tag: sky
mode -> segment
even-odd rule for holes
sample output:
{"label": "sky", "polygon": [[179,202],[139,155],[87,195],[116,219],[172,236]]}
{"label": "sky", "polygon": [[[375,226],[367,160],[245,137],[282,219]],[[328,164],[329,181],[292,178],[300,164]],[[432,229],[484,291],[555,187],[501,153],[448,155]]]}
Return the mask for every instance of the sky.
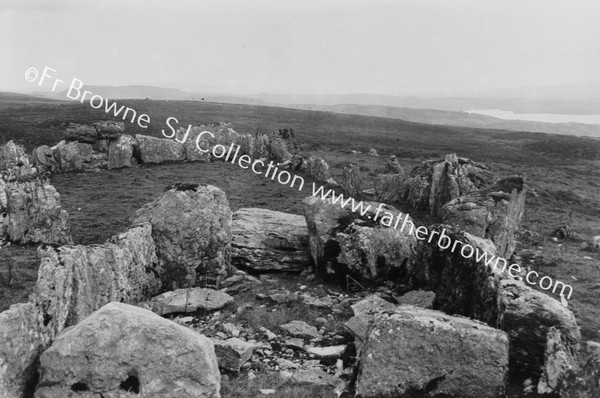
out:
{"label": "sky", "polygon": [[91,1],[59,0],[0,0],[0,91],[34,91],[40,88],[26,81],[24,75],[28,67],[53,67],[58,77],[68,81],[75,77],[90,85],[180,85],[191,88],[208,87],[215,90],[245,93],[260,92],[303,94],[335,94],[368,93],[389,95],[457,90],[474,90],[600,81],[600,1],[498,0],[342,0],[262,0],[113,0]]}

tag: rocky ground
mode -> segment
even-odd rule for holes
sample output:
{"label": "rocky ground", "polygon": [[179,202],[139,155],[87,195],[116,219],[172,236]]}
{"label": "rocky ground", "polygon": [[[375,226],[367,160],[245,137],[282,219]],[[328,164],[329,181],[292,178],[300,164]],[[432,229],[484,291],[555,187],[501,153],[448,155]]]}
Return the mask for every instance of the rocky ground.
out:
{"label": "rocky ground", "polygon": [[[548,359],[542,388],[555,388],[556,370],[580,338],[573,315],[547,296],[506,281],[483,289],[495,276],[478,272],[476,265],[421,247],[407,241],[406,249],[371,258],[374,249],[385,247],[389,232],[376,229],[365,220],[353,220],[354,227],[337,222],[311,232],[310,220],[323,210],[308,211],[302,200],[311,192],[300,192],[227,164],[217,162],[135,166],[131,150],[126,157],[132,167],[118,170],[89,170],[83,173],[52,174],[51,182],[62,197],[62,206],[70,215],[73,242],[86,245],[73,250],[49,245],[39,251],[45,283],[38,283],[32,303],[43,308],[44,324],[55,343],[42,357],[42,390],[61,378],[55,359],[68,336],[87,342],[104,315],[112,313],[145,327],[154,322],[148,313],[117,306],[96,317],[87,316],[110,298],[136,304],[174,322],[166,324],[180,339],[193,341],[203,353],[207,341],[196,341],[201,334],[212,341],[218,362],[210,364],[208,385],[219,375],[223,397],[268,396],[294,397],[351,395],[377,396],[379,387],[402,394],[446,394],[450,396],[501,396],[535,396],[538,369]],[[593,161],[569,162],[553,171],[562,175],[559,181],[545,177],[543,166],[528,166],[527,203],[509,179],[488,190],[495,177],[510,175],[519,167],[492,161],[487,165],[450,155],[441,161],[421,163],[422,159],[406,158],[390,171],[399,174],[414,170],[408,178],[383,178],[387,160],[362,150],[329,150],[310,153],[328,160],[331,167],[326,173],[313,156],[306,168],[317,180],[337,179],[347,193],[382,196],[426,225],[442,219],[473,234],[487,236],[504,256],[516,249],[522,264],[573,284],[577,294],[570,304],[582,328],[583,340],[597,339],[597,269],[590,266],[600,257],[589,244],[597,217],[596,184],[569,192],[564,181],[595,176]],[[4,261],[0,270],[3,306],[25,301],[37,278],[36,245],[11,245],[1,249]],[[248,271],[226,275],[228,237],[213,237],[201,229],[194,233],[194,242],[186,240],[198,219],[208,227],[229,218],[233,218],[232,264]],[[308,244],[295,231],[303,229],[304,215],[309,225],[311,256],[322,276],[331,263],[356,277],[327,282],[306,269]],[[403,258],[420,267],[409,268],[414,284],[435,292],[405,293],[411,286],[383,283],[405,271]],[[139,386],[138,375],[130,374],[119,389],[133,394]],[[423,174],[434,173],[433,198],[423,194]],[[511,370],[520,369],[535,375],[536,381],[512,374],[505,385],[509,354]],[[26,241],[38,229],[13,228],[9,233]],[[320,251],[315,232],[324,243],[336,242],[342,252]],[[31,306],[1,314],[10,321],[18,313],[36,313]],[[211,212],[202,212],[190,197],[211,202]],[[228,200],[226,209],[220,194],[203,187],[206,183],[222,188]],[[486,357],[479,347],[493,353],[494,363],[480,363],[472,358]],[[175,179],[197,183],[165,192]],[[422,352],[416,357],[395,363],[395,358],[408,356],[403,347]],[[78,281],[86,279],[99,288],[96,293],[87,292]],[[403,328],[402,340],[379,338]],[[75,381],[69,389],[83,393],[89,385]],[[593,373],[596,366],[592,355],[582,374]],[[103,354],[101,349],[81,343],[82,351]],[[434,308],[475,320],[428,312]],[[127,275],[121,257],[135,264]],[[393,367],[398,372],[387,379],[386,367]],[[478,379],[479,388],[459,381]],[[252,206],[291,213],[284,216]],[[158,280],[169,292],[158,295]],[[444,274],[433,265],[446,261]],[[116,285],[97,283],[101,279],[113,280]],[[193,217],[183,221],[177,210]],[[407,384],[394,383],[398,373]],[[526,207],[521,229],[516,225]],[[198,259],[207,268],[195,269]],[[69,160],[64,167],[80,167]],[[594,352],[593,342],[582,344]],[[573,209],[565,215],[565,202]],[[442,375],[428,370],[443,368]],[[64,326],[81,325],[63,332]],[[424,343],[420,336],[434,336]],[[534,316],[523,314],[532,307]],[[62,268],[73,270],[61,276]],[[128,231],[106,241],[106,237]]]}

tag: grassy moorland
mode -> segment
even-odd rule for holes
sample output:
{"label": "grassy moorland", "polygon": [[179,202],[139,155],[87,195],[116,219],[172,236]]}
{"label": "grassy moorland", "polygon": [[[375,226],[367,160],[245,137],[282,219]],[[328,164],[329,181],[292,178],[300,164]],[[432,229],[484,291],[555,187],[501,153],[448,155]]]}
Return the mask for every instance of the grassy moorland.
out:
{"label": "grassy moorland", "polygon": [[[382,155],[397,155],[407,170],[426,159],[437,158],[452,152],[490,165],[497,177],[513,174],[526,174],[529,186],[538,194],[528,196],[523,227],[538,235],[520,243],[521,247],[542,251],[541,259],[536,265],[543,273],[573,285],[574,293],[570,304],[580,322],[584,338],[600,340],[600,253],[580,250],[581,243],[600,233],[600,143],[598,139],[421,124],[392,119],[270,107],[185,101],[124,100],[119,102],[151,117],[152,122],[147,130],[126,122],[126,133],[159,136],[168,116],[178,117],[181,126],[230,120],[237,131],[244,133],[273,130],[284,127],[293,128],[303,151],[321,155],[330,164],[334,175],[340,174],[342,166],[352,161],[360,166],[367,182],[385,163],[385,158],[364,155],[372,147]],[[233,209],[255,206],[300,213],[300,200],[310,194],[310,186],[299,192],[228,164],[216,163],[209,164],[193,163],[152,166],[123,170],[54,175],[51,180],[61,194],[63,206],[71,215],[73,235],[77,243],[98,243],[127,227],[127,218],[143,204],[159,196],[166,186],[174,181],[187,180],[215,185],[225,189]],[[0,107],[0,143],[12,139],[30,149],[41,144],[56,144],[69,121],[82,123],[109,118],[103,111],[92,109],[88,104],[5,102]],[[0,251],[0,310],[24,298],[35,281],[35,247],[13,246]],[[555,228],[566,222],[580,238],[564,242],[553,242],[549,236]],[[348,153],[347,149],[363,152],[358,154]],[[7,273],[9,263],[11,267],[10,281]]]}

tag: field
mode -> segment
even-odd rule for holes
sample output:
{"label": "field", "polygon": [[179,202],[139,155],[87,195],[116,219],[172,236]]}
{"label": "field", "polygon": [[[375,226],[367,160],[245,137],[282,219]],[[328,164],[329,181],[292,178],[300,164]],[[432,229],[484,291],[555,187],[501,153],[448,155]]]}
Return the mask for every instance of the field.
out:
{"label": "field", "polygon": [[[350,162],[359,164],[367,186],[375,174],[384,167],[387,155],[396,155],[407,170],[423,161],[454,152],[461,156],[489,164],[497,177],[525,173],[530,188],[537,194],[528,196],[523,228],[538,235],[522,241],[520,247],[541,250],[543,260],[537,265],[543,273],[572,285],[574,290],[570,305],[578,318],[585,339],[600,340],[600,253],[581,251],[581,243],[600,233],[600,139],[464,128],[412,123],[392,119],[280,108],[187,101],[127,100],[122,103],[136,110],[150,115],[152,122],[147,130],[126,122],[126,133],[159,136],[167,117],[177,117],[181,125],[228,121],[242,134],[293,127],[303,152],[322,156],[332,168],[334,176],[340,174],[343,166]],[[302,193],[229,164],[217,163],[187,163],[142,167],[122,170],[52,175],[51,180],[61,195],[63,206],[70,214],[75,243],[99,243],[128,227],[128,219],[137,208],[159,196],[166,186],[176,181],[190,181],[215,185],[226,191],[233,211],[241,207],[261,207],[301,214],[301,199],[310,195],[310,179]],[[56,144],[68,122],[88,122],[108,118],[105,113],[82,104],[60,103],[29,103],[20,100],[10,103],[2,102],[0,108],[0,144],[13,139],[30,150],[41,144]],[[26,298],[36,279],[35,246],[11,245],[0,250],[0,311]],[[552,231],[562,224],[567,224],[579,235],[576,239],[560,242],[550,240]],[[375,148],[381,157],[366,156],[369,148]]]}

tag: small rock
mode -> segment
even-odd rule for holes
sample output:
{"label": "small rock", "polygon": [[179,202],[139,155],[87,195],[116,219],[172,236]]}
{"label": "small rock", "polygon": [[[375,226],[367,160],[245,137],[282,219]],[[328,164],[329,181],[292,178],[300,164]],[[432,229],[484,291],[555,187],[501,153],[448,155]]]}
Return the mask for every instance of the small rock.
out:
{"label": "small rock", "polygon": [[204,288],[193,288],[191,289],[179,289],[169,292],[164,293],[151,299],[150,301],[144,302],[142,306],[148,306],[154,312],[160,315],[165,315],[173,313],[190,312],[194,312],[200,309],[210,311],[217,310],[234,301],[233,297],[223,292],[212,289]]}
{"label": "small rock", "polygon": [[371,314],[384,310],[392,310],[397,306],[389,302],[376,295],[371,295],[364,299],[351,306],[353,311],[356,316]]}
{"label": "small rock", "polygon": [[314,355],[319,358],[338,358],[342,356],[346,349],[346,345],[336,345],[338,346],[320,347],[311,347],[307,348],[307,352]]}
{"label": "small rock", "polygon": [[259,389],[260,393],[264,395],[268,395],[275,394],[276,392],[276,390],[272,389]]}
{"label": "small rock", "polygon": [[298,338],[293,338],[291,339],[285,340],[285,345],[286,345],[295,349],[304,349],[304,343],[302,339]]}
{"label": "small rock", "polygon": [[286,324],[279,326],[284,330],[294,337],[307,338],[320,338],[321,336],[318,331],[315,327],[308,324],[306,322],[294,320]]}
{"label": "small rock", "polygon": [[231,371],[238,372],[242,366],[250,357],[254,349],[254,345],[243,341],[237,338],[232,338],[225,341],[222,341],[213,339],[216,354],[219,367]]}

